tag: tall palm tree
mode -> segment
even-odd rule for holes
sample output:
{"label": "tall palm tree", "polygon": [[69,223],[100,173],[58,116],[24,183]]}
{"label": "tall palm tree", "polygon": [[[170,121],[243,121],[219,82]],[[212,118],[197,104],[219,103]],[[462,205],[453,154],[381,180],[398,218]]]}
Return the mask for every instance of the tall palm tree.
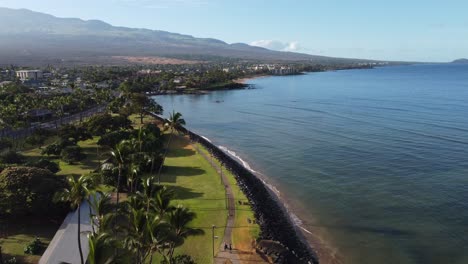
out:
{"label": "tall palm tree", "polygon": [[160,175],[164,162],[166,156],[174,133],[174,131],[178,131],[182,126],[186,124],[185,120],[182,117],[182,113],[173,111],[170,115],[169,119],[167,119],[165,125],[163,126],[167,129],[170,129],[171,133],[163,156],[163,159],[160,165],[158,172],[158,184],[160,184]]}
{"label": "tall palm tree", "polygon": [[152,263],[153,254],[156,252],[162,252],[164,246],[166,242],[167,235],[169,231],[169,227],[156,212],[150,210],[149,212],[145,210],[144,205],[145,201],[141,199],[141,197],[137,195],[133,195],[125,202],[126,206],[125,215],[127,219],[125,239],[125,247],[134,254],[134,263],[146,263],[149,256]]}
{"label": "tall palm tree", "polygon": [[127,140],[123,140],[115,146],[113,150],[111,150],[111,155],[113,159],[114,159],[118,166],[118,172],[117,187],[116,185],[117,191],[117,195],[116,199],[117,204],[119,203],[119,199],[120,191],[119,192],[121,177],[125,168],[127,168],[130,162],[130,155],[133,154],[133,148],[131,142]]}
{"label": "tall palm tree", "polygon": [[172,260],[175,248],[178,246],[182,245],[187,237],[196,235],[200,235],[204,233],[203,230],[188,227],[188,224],[196,218],[196,214],[183,206],[179,205],[175,209],[168,213],[168,224],[170,225],[172,236],[172,240],[169,244],[169,248],[167,256],[171,261]]}
{"label": "tall palm tree", "polygon": [[80,256],[81,264],[84,264],[83,252],[82,251],[80,235],[81,235],[81,204],[85,201],[88,196],[90,192],[89,186],[90,184],[90,178],[82,176],[77,179],[73,177],[68,177],[68,186],[61,192],[57,194],[57,199],[63,201],[68,201],[73,209],[77,208],[78,218],[78,224],[77,233],[78,247]]}
{"label": "tall palm tree", "polygon": [[170,115],[169,119],[166,120],[165,127],[170,128],[172,134],[174,131],[178,131],[179,127],[180,128],[187,123],[185,121],[182,117],[182,113],[173,111]]}
{"label": "tall palm tree", "polygon": [[174,197],[174,191],[171,189],[169,189],[165,186],[163,186],[160,188],[155,192],[153,205],[155,209],[156,212],[158,212],[159,216],[162,217],[167,213],[173,210],[174,208],[171,204],[171,202]]}

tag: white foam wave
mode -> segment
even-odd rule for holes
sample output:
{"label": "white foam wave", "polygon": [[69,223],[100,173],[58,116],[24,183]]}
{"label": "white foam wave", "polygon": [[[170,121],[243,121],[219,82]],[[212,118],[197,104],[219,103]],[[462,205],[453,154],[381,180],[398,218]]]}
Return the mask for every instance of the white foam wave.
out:
{"label": "white foam wave", "polygon": [[[305,232],[311,235],[313,235],[313,233],[305,228],[303,227],[303,223],[301,219],[293,213],[292,213],[287,204],[283,201],[281,199],[280,191],[273,185],[265,181],[263,177],[258,177],[267,188],[271,190],[274,194],[276,194],[278,200],[283,206],[283,207],[286,211],[294,225],[295,225]],[[262,174],[252,169],[249,163],[248,163],[239,156],[236,152],[231,150],[226,147],[222,146],[219,146],[219,150],[220,149],[229,155],[241,162],[242,165],[247,169],[258,176],[265,176]],[[208,139],[202,136],[204,138],[207,140],[210,140]]]}
{"label": "white foam wave", "polygon": [[201,136],[201,137],[211,143],[213,142],[208,138],[204,136]]}
{"label": "white foam wave", "polygon": [[245,161],[239,156],[238,157],[237,153],[223,146],[219,146],[220,149],[233,157],[240,161],[243,166],[250,171],[254,173],[257,173],[257,171],[253,170],[250,166],[250,164]]}

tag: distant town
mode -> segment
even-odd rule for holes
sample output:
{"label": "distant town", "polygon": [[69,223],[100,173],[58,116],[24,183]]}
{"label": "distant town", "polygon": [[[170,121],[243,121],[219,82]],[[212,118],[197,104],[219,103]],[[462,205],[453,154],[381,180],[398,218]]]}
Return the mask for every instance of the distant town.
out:
{"label": "distant town", "polygon": [[361,63],[338,65],[276,64],[241,64],[227,65],[209,64],[187,65],[131,66],[114,66],[66,67],[23,68],[16,66],[12,66],[0,68],[0,87],[18,82],[27,87],[34,88],[35,92],[47,94],[52,93],[71,93],[74,88],[87,89],[97,88],[102,89],[116,89],[123,82],[135,79],[145,79],[148,86],[146,90],[151,93],[199,89],[228,88],[232,81],[238,78],[244,78],[259,75],[294,75],[309,72],[358,68],[368,68],[387,65],[387,62],[370,62],[368,63]]}

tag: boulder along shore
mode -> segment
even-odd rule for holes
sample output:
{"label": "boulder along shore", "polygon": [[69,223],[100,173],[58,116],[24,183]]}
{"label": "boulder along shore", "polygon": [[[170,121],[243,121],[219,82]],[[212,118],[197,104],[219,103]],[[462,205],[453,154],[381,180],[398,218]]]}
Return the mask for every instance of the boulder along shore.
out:
{"label": "boulder along shore", "polygon": [[[309,263],[318,264],[319,262],[317,255],[314,250],[297,227],[287,212],[283,204],[273,195],[264,182],[232,157],[204,138],[184,128],[178,129],[189,136],[191,140],[199,143],[211,152],[216,158],[222,162],[226,169],[230,171],[235,177],[239,186],[249,200],[254,212],[257,221],[261,228],[260,239],[277,241],[289,250],[289,253],[294,255],[294,259],[298,260],[302,263]],[[165,120],[156,114],[150,114],[155,118],[164,122]]]}

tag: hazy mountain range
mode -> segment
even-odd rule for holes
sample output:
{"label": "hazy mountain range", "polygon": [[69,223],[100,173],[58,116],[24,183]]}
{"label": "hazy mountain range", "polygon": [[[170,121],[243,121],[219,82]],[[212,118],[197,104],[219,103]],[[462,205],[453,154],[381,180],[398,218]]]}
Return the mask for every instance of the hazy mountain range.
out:
{"label": "hazy mountain range", "polygon": [[455,60],[451,63],[458,63],[461,64],[459,63],[468,64],[468,59],[464,58],[459,59]]}
{"label": "hazy mountain range", "polygon": [[275,51],[240,43],[229,44],[217,39],[203,38],[157,30],[117,27],[98,20],[83,20],[75,18],[60,18],[46,14],[23,9],[0,8],[0,64],[6,64],[15,63],[19,64],[60,63],[66,62],[73,63],[111,63],[117,60],[116,56],[154,56],[200,60],[211,60],[223,57],[228,58],[267,61],[310,61],[318,63],[341,63],[359,60],[317,56],[299,53]]}

